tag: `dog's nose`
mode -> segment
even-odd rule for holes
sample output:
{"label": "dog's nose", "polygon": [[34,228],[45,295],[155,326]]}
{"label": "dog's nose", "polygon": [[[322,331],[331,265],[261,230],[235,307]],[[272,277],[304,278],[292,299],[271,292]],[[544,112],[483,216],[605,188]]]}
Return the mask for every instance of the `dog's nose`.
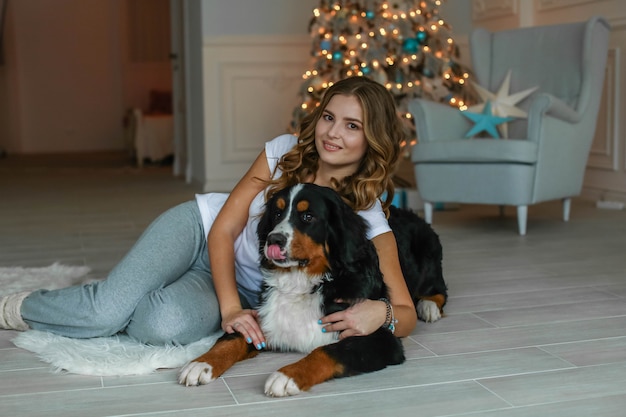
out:
{"label": "dog's nose", "polygon": [[284,248],[287,242],[287,238],[284,234],[280,233],[272,233],[268,235],[267,240],[267,245],[277,245],[281,248]]}

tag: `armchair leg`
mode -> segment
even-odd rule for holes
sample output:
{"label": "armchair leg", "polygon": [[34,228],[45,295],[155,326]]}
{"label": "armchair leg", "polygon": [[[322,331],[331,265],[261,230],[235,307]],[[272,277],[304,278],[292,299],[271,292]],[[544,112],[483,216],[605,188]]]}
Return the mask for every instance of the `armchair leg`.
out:
{"label": "armchair leg", "polygon": [[569,221],[571,205],[571,198],[566,198],[564,199],[563,200],[563,219],[565,222]]}
{"label": "armchair leg", "polygon": [[424,201],[424,219],[428,224],[432,224],[433,211],[433,207],[432,203]]}
{"label": "armchair leg", "polygon": [[499,213],[500,217],[505,217],[505,206],[503,205],[499,205]]}
{"label": "armchair leg", "polygon": [[517,213],[518,227],[519,235],[523,236],[526,235],[527,220],[528,206],[517,206]]}

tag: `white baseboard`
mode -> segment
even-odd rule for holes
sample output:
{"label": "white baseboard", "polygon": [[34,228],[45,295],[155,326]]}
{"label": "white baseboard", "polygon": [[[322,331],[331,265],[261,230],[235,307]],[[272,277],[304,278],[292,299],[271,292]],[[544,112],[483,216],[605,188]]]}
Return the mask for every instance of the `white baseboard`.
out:
{"label": "white baseboard", "polygon": [[593,201],[611,201],[622,202],[626,203],[626,192],[607,190],[598,189],[586,187],[582,191],[580,197],[586,199]]}

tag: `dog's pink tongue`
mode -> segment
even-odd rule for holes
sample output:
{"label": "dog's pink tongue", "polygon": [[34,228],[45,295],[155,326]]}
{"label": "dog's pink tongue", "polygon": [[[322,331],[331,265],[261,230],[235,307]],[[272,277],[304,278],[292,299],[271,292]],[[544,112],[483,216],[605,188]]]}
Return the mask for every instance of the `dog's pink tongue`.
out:
{"label": "dog's pink tongue", "polygon": [[276,259],[281,260],[285,259],[285,257],[281,252],[280,246],[276,244],[273,244],[267,247],[267,255],[269,259]]}

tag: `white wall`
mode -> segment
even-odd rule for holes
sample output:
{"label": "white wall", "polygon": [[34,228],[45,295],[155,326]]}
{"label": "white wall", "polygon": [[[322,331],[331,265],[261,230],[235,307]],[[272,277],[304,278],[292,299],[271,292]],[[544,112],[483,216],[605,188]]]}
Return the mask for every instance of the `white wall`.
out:
{"label": "white wall", "polygon": [[319,0],[230,0],[226,1],[220,0],[203,0],[203,34],[204,38],[213,36],[278,35],[308,34],[308,21],[311,16],[313,8],[319,5]]}
{"label": "white wall", "polygon": [[204,112],[203,157],[204,169],[201,174],[197,168],[197,163],[192,164],[193,179],[202,183],[206,191],[229,191],[246,171],[267,140],[285,132],[290,121],[293,108],[297,103],[296,94],[301,83],[301,74],[308,68],[310,44],[308,25],[314,7],[319,4],[319,0],[264,0],[236,0],[230,1],[202,0],[202,27],[203,39],[201,83],[196,80],[191,81],[204,87]]}
{"label": "white wall", "polygon": [[440,8],[440,16],[451,26],[453,35],[456,41],[466,39],[473,28],[473,23],[471,18],[472,12],[472,4],[471,0],[445,0]]}

